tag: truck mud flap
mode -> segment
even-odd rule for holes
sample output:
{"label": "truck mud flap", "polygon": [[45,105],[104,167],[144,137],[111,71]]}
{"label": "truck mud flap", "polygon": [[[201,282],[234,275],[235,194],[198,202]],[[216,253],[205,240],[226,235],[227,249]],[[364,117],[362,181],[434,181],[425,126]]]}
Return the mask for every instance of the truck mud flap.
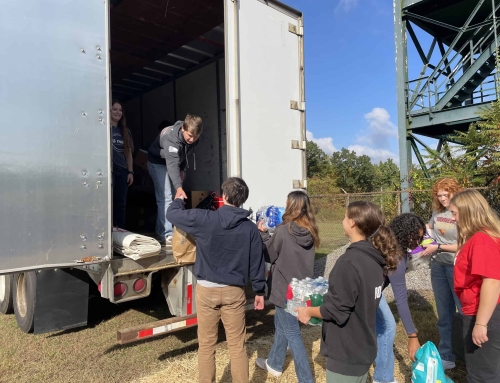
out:
{"label": "truck mud flap", "polygon": [[34,334],[38,334],[78,327],[87,325],[89,291],[88,274],[75,269],[55,269],[53,270],[41,270],[36,273],[37,279],[34,319]]}

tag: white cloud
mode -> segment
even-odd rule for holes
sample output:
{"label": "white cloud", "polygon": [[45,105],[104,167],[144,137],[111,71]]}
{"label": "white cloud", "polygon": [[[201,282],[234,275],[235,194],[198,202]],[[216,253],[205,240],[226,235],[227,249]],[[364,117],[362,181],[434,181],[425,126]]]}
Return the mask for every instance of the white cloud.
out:
{"label": "white cloud", "polygon": [[368,129],[362,132],[362,134],[357,137],[357,142],[363,144],[370,146],[374,146],[378,148],[388,148],[390,145],[389,138],[398,138],[397,127],[391,122],[389,113],[383,108],[373,108],[372,111],[364,115],[364,116],[368,123]]}
{"label": "white cloud", "polygon": [[343,11],[344,12],[348,12],[353,9],[357,6],[357,0],[340,0],[337,5],[335,9],[335,12]]}
{"label": "white cloud", "polygon": [[397,154],[390,151],[386,149],[375,149],[367,146],[359,145],[350,145],[347,149],[355,152],[357,156],[365,155],[369,156],[372,162],[376,164],[381,161],[385,161],[389,158],[393,159],[396,164],[399,164],[399,158]]}
{"label": "white cloud", "polygon": [[318,138],[314,138],[313,133],[309,131],[306,131],[306,139],[315,143],[328,155],[330,156],[334,153],[333,152],[337,151],[333,143],[333,139],[330,137]]}

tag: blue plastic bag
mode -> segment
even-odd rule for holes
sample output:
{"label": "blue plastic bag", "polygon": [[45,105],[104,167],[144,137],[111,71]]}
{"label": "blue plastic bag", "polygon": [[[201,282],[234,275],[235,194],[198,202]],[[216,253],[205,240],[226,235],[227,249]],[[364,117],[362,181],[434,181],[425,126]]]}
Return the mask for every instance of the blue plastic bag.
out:
{"label": "blue plastic bag", "polygon": [[422,345],[415,355],[415,361],[412,365],[412,376],[411,383],[453,383],[453,381],[445,375],[444,369],[442,363],[439,353],[436,347],[432,342],[429,341]]}

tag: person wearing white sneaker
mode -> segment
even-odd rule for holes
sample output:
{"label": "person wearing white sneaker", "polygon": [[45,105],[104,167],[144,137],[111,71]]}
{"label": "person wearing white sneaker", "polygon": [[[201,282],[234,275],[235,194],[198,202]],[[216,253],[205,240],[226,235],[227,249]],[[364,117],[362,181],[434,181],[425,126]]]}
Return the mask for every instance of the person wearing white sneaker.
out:
{"label": "person wearing white sneaker", "polygon": [[433,214],[427,226],[433,230],[433,238],[437,244],[426,245],[423,255],[432,255],[431,266],[431,282],[438,316],[437,327],[440,337],[437,347],[446,370],[455,367],[455,356],[452,350],[452,336],[453,318],[456,312],[462,313],[461,304],[453,289],[453,277],[454,269],[453,264],[457,247],[457,229],[456,224],[452,219],[452,215],[449,209],[450,201],[456,193],[463,189],[455,178],[441,178],[433,185],[432,194],[433,200],[432,204]]}
{"label": "person wearing white sneaker", "polygon": [[495,383],[500,381],[500,220],[481,194],[476,190],[469,189],[456,194],[450,202],[450,209],[452,216],[458,227],[458,242],[459,250],[455,259],[454,288],[462,304],[463,316],[463,336],[465,348],[465,360],[468,374],[467,383]]}
{"label": "person wearing white sneaker", "polygon": [[282,224],[278,226],[272,238],[268,233],[262,221],[257,224],[265,246],[264,254],[267,262],[272,264],[272,283],[269,300],[275,305],[275,332],[273,344],[267,359],[259,358],[256,361],[257,366],[267,371],[275,377],[281,376],[286,356],[287,348],[289,348],[294,362],[295,370],[299,383],[314,383],[308,357],[302,340],[299,322],[290,312],[285,311],[288,287],[293,278],[302,279],[313,276],[314,271],[315,247],[319,246],[319,236],[314,214],[309,198],[304,191],[293,191],[288,195]]}

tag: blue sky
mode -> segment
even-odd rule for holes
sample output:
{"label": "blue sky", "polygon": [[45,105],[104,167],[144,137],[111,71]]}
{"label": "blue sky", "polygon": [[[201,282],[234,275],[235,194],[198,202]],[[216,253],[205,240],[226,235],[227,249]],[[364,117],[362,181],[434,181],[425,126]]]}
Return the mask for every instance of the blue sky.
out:
{"label": "blue sky", "polygon": [[284,0],[284,2],[304,13],[305,52],[306,68],[306,104],[308,139],[312,139],[329,154],[344,147],[355,150],[358,155],[365,154],[369,155],[374,163],[391,157],[398,163],[396,80],[394,40],[394,26],[392,1],[382,0]]}

